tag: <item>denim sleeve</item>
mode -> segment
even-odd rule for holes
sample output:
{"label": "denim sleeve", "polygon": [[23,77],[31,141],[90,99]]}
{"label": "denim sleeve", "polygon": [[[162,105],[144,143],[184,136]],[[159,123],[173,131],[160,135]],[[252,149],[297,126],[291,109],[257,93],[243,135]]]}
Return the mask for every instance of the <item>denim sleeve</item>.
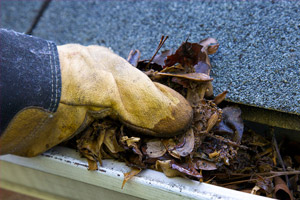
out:
{"label": "denim sleeve", "polygon": [[61,75],[58,54],[56,45],[52,42],[35,37],[27,35],[4,29],[0,29],[0,129],[0,135],[2,134],[12,118],[21,110],[30,107],[38,107],[51,112],[56,112],[61,96]]}

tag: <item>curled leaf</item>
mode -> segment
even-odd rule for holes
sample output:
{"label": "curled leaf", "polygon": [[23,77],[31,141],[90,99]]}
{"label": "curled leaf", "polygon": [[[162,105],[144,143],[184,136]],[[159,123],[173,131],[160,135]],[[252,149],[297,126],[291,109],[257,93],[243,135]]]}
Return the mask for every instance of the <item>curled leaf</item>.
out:
{"label": "curled leaf", "polygon": [[216,127],[216,131],[219,132],[225,131],[225,133],[234,133],[233,138],[232,140],[235,142],[240,143],[241,140],[243,135],[244,130],[244,126],[243,121],[241,117],[241,112],[240,108],[236,107],[225,107],[223,110],[222,116],[222,120],[219,125],[220,126]]}
{"label": "curled leaf", "polygon": [[[198,63],[199,60],[206,60],[206,54],[201,51],[202,47],[200,44],[196,43],[193,43],[185,42],[176,50],[175,54],[173,54],[167,57],[167,58],[165,61],[165,67],[169,67],[175,65],[173,64],[179,63],[183,66],[193,66]],[[188,68],[187,71],[189,71]]]}
{"label": "curled leaf", "polygon": [[190,165],[187,167],[185,167],[176,163],[173,161],[171,161],[170,164],[171,164],[171,168],[174,169],[175,169],[180,172],[187,175],[200,179],[203,178],[202,174],[195,169],[192,165]]}
{"label": "curled leaf", "polygon": [[202,52],[205,49],[209,55],[212,54],[214,54],[218,49],[219,45],[216,39],[214,38],[207,38],[202,40],[198,43],[203,46]]}
{"label": "curled leaf", "polygon": [[146,155],[150,158],[157,158],[163,156],[167,151],[160,139],[153,139],[146,142],[145,147],[145,151]]}
{"label": "curled leaf", "polygon": [[132,168],[132,170],[130,172],[126,173],[124,173],[124,178],[121,189],[123,189],[124,186],[126,182],[136,175],[142,171],[142,169],[140,168]]}
{"label": "curled leaf", "polygon": [[222,92],[223,93],[217,95],[214,99],[213,101],[216,102],[214,103],[218,105],[219,104],[225,99],[228,92],[229,91],[226,91]]}
{"label": "curled leaf", "polygon": [[97,162],[93,160],[87,159],[88,163],[88,170],[89,170],[93,171],[98,169]]}
{"label": "curled leaf", "polygon": [[127,60],[132,66],[137,67],[140,57],[141,54],[139,50],[131,50],[127,59]]}
{"label": "curled leaf", "polygon": [[175,158],[180,159],[180,157],[185,157],[190,154],[193,150],[194,149],[195,141],[193,129],[189,129],[184,135],[182,135],[178,142],[175,142],[173,139],[163,140],[163,143],[169,154]]}
{"label": "curled leaf", "polygon": [[163,144],[167,150],[170,155],[175,158],[180,159],[180,156],[177,151],[174,151],[177,144],[173,138],[169,138],[171,139],[166,139],[162,141]]}
{"label": "curled leaf", "polygon": [[161,171],[168,177],[184,176],[183,175],[183,174],[176,170],[171,168],[171,160],[165,160],[163,161],[157,160],[155,165],[155,169],[159,171]]}
{"label": "curled leaf", "polygon": [[124,151],[124,150],[118,143],[116,137],[116,128],[111,128],[107,130],[105,135],[104,142],[104,143],[108,149],[109,149],[111,153],[116,153]]}
{"label": "curled leaf", "polygon": [[196,167],[194,168],[208,171],[212,170],[216,170],[217,168],[216,164],[212,162],[200,159],[194,159],[193,162],[196,163]]}
{"label": "curled leaf", "polygon": [[210,118],[207,123],[207,127],[206,132],[209,132],[216,124],[220,118],[220,116],[218,112],[215,112]]}
{"label": "curled leaf", "polygon": [[180,157],[184,157],[188,155],[193,151],[195,142],[193,129],[189,129],[181,138],[180,141],[182,141],[181,145],[179,145],[177,144],[172,152],[174,152],[176,154],[182,156]]}
{"label": "curled leaf", "polygon": [[281,200],[292,200],[294,199],[292,194],[291,192],[284,181],[279,177],[276,177],[274,178],[275,182],[275,187],[274,191],[275,197]]}
{"label": "curled leaf", "polygon": [[138,137],[132,137],[128,138],[128,136],[123,136],[121,139],[122,142],[126,142],[127,146],[130,147],[134,144],[132,143],[136,143],[140,141],[140,138]]}

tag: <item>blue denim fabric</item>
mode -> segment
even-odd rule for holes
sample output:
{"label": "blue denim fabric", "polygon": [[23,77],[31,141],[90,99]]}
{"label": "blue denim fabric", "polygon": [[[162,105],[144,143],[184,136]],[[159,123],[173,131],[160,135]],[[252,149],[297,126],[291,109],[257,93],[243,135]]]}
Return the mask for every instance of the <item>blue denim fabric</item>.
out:
{"label": "blue denim fabric", "polygon": [[58,53],[56,45],[52,42],[35,37],[27,35],[4,29],[0,29],[0,129],[0,136],[2,134],[12,118],[21,110],[28,107],[38,107],[46,110],[50,112],[56,112],[61,96],[61,76]]}

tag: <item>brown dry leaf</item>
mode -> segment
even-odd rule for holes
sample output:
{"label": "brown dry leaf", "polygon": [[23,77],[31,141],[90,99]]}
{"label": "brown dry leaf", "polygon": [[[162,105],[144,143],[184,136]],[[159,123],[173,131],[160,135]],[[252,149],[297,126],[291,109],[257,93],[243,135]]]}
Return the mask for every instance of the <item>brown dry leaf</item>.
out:
{"label": "brown dry leaf", "polygon": [[98,169],[97,162],[93,160],[87,159],[88,163],[88,170],[94,171]]}
{"label": "brown dry leaf", "polygon": [[98,166],[93,163],[99,161],[101,166],[102,164],[101,159],[101,155],[100,151],[104,136],[105,132],[106,131],[101,130],[99,134],[96,133],[93,128],[89,127],[84,133],[83,137],[79,140],[77,142],[77,147],[82,156],[86,157],[88,159],[89,169],[92,170],[96,170]]}
{"label": "brown dry leaf", "polygon": [[122,142],[126,142],[126,143],[128,147],[132,147],[133,144],[139,142],[140,140],[140,138],[138,137],[132,137],[128,138],[128,136],[123,136],[121,139]]}
{"label": "brown dry leaf", "polygon": [[215,97],[213,101],[216,102],[214,103],[218,105],[219,104],[225,99],[228,92],[229,91],[225,91]]}
{"label": "brown dry leaf", "polygon": [[161,171],[168,177],[184,176],[183,175],[183,174],[176,170],[171,168],[171,160],[165,160],[163,161],[157,160],[155,165],[155,169],[159,171]]}
{"label": "brown dry leaf", "polygon": [[189,129],[181,138],[179,144],[177,144],[174,148],[174,150],[171,150],[171,152],[182,157],[186,157],[187,156],[194,150],[194,146],[195,142],[193,129]]}
{"label": "brown dry leaf", "polygon": [[179,73],[180,71],[184,71],[184,67],[180,64],[175,64],[177,65],[174,65],[170,67],[166,67],[162,70],[159,72],[164,73]]}
{"label": "brown dry leaf", "polygon": [[199,44],[203,46],[204,50],[203,48],[202,51],[207,50],[207,52],[209,55],[212,54],[216,53],[217,49],[218,51],[219,45],[216,39],[214,38],[207,38],[205,39],[200,41]]}
{"label": "brown dry leaf", "polygon": [[164,139],[162,142],[164,146],[167,150],[170,155],[175,158],[180,159],[180,156],[177,151],[174,151],[177,144],[173,138],[169,138],[171,139]]}
{"label": "brown dry leaf", "polygon": [[196,164],[195,168],[197,169],[206,170],[204,171],[216,170],[217,168],[216,164],[212,162],[200,159],[193,159],[193,163],[197,163]]}
{"label": "brown dry leaf", "polygon": [[176,163],[173,159],[170,163],[172,169],[174,169],[182,173],[196,178],[201,179],[203,178],[202,174],[195,169],[193,165],[189,164],[188,166],[182,166],[185,164],[180,164]]}
{"label": "brown dry leaf", "polygon": [[281,200],[292,200],[294,199],[292,194],[291,192],[284,181],[279,177],[275,177],[274,179],[275,183],[275,187],[274,191],[275,197]]}
{"label": "brown dry leaf", "polygon": [[124,178],[121,189],[123,189],[124,186],[126,182],[136,175],[142,171],[142,169],[140,168],[132,168],[132,170],[130,172],[126,173],[124,173]]}
{"label": "brown dry leaf", "polygon": [[105,138],[104,139],[104,143],[106,146],[110,151],[110,152],[115,154],[116,153],[124,151],[124,147],[123,149],[118,143],[116,137],[116,132],[117,128],[115,127],[113,128],[109,128],[111,129],[106,130]]}
{"label": "brown dry leaf", "polygon": [[170,138],[171,139],[166,139],[162,141],[162,143],[169,154],[175,158],[180,159],[180,157],[185,157],[191,153],[194,149],[195,142],[193,129],[188,129],[190,130],[186,131],[184,135],[182,135],[178,142],[175,142],[175,140]]}
{"label": "brown dry leaf", "polygon": [[215,112],[210,118],[207,123],[207,127],[206,132],[208,133],[217,123],[219,121],[220,115],[218,112]]}
{"label": "brown dry leaf", "polygon": [[[183,66],[185,67],[189,66],[193,66],[197,64],[199,60],[205,61],[206,59],[206,55],[200,50],[202,50],[202,46],[197,43],[193,43],[185,42],[176,50],[175,54],[173,54],[167,57],[167,58],[165,61],[165,67],[169,67],[175,65],[173,64],[179,63]],[[186,69],[188,73],[191,70],[187,69]]]}
{"label": "brown dry leaf", "polygon": [[148,156],[150,158],[158,158],[164,155],[167,151],[162,142],[160,139],[152,139],[148,141],[147,141],[145,145],[145,151],[144,151],[147,157]]}
{"label": "brown dry leaf", "polygon": [[271,194],[273,190],[273,188],[272,179],[264,178],[259,178],[259,181],[257,181],[256,186],[257,186],[268,194]]}

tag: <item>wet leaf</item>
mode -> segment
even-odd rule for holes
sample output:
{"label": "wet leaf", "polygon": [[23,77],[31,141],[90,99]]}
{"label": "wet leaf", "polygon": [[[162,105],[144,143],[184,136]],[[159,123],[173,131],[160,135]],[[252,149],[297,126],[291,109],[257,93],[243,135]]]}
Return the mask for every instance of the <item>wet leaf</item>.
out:
{"label": "wet leaf", "polygon": [[132,170],[130,172],[126,173],[124,173],[124,178],[121,189],[123,189],[123,186],[124,188],[126,182],[136,175],[142,171],[142,169],[138,168],[132,168]]}

